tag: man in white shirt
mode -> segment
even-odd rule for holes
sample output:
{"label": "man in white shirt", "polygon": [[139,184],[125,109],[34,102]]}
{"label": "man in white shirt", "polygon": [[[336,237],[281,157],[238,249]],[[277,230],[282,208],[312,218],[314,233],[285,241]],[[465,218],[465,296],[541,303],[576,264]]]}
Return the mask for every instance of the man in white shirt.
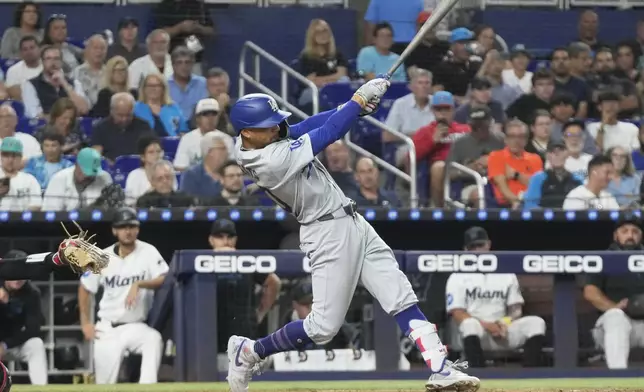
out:
{"label": "man in white shirt", "polygon": [[22,156],[23,162],[25,162],[31,158],[41,156],[42,152],[40,144],[32,135],[21,132],[16,132],[16,127],[18,123],[18,118],[16,113],[12,106],[9,103],[0,105],[0,143],[3,138],[10,137],[14,137],[20,141],[23,147]]}
{"label": "man in white shirt", "polygon": [[614,170],[611,158],[604,155],[599,155],[592,158],[588,165],[588,176],[586,184],[581,185],[569,192],[565,200],[562,208],[565,210],[583,210],[587,209],[606,210],[619,210],[620,208],[614,196],[605,190],[610,182],[610,173]]}
{"label": "man in white shirt", "polygon": [[[406,135],[411,136],[420,128],[427,125],[436,119],[430,105],[432,97],[430,93],[432,88],[432,74],[428,71],[417,67],[416,71],[410,72],[410,80],[409,87],[411,93],[395,100],[388,114],[385,124],[391,128]],[[384,131],[382,135],[383,142],[401,142],[401,139],[388,132]]]}
{"label": "man in white shirt", "polygon": [[20,171],[22,167],[22,159],[23,145],[16,137],[7,137],[2,140],[0,147],[0,159],[1,165],[0,178],[0,210],[5,211],[20,211],[31,210],[36,211],[40,210],[42,204],[41,189],[35,177],[30,174]]}
{"label": "man in white shirt", "polygon": [[[140,353],[142,357],[139,383],[144,384],[156,383],[163,352],[163,340],[158,331],[145,324],[152,302],[155,290],[161,286],[169,269],[167,264],[157,249],[151,244],[138,240],[139,226],[136,211],[128,207],[117,209],[112,231],[118,242],[104,250],[110,257],[110,264],[98,274],[88,272],[82,275],[78,291],[80,322],[85,339],[94,343],[94,356],[96,384],[115,384],[118,378],[121,362],[126,353]],[[98,312],[98,321],[94,323],[91,316],[90,301],[92,295],[96,294],[100,287],[104,289]]]}
{"label": "man in white shirt", "polygon": [[[485,367],[484,350],[503,350],[523,348],[523,366],[534,367],[542,366],[542,349],[545,343],[546,322],[538,316],[522,316],[522,307],[524,302],[517,276],[512,274],[453,273],[448,279],[446,289],[447,311],[457,325],[467,361],[471,367]],[[471,227],[465,233],[465,251],[473,253],[489,253],[491,245],[487,232],[482,227]]]}
{"label": "man in white shirt", "polygon": [[511,49],[510,60],[513,68],[503,70],[502,75],[503,83],[510,86],[518,86],[524,94],[530,94],[532,91],[532,81],[533,73],[527,70],[530,60],[530,54],[523,44],[517,44]]}
{"label": "man in white shirt", "polygon": [[40,59],[40,50],[37,39],[33,36],[28,35],[22,38],[19,43],[21,60],[9,68],[7,72],[5,83],[8,93],[13,100],[22,100],[22,96],[21,85],[27,81],[38,76],[43,71],[42,63]]}
{"label": "man in white shirt", "polygon": [[143,78],[149,74],[154,73],[159,73],[164,75],[166,79],[172,76],[173,72],[173,68],[169,52],[170,36],[163,29],[158,29],[151,32],[146,39],[146,43],[148,50],[148,55],[138,58],[131,63],[128,70],[129,76],[129,84],[131,89],[138,89]]}
{"label": "man in white shirt", "polygon": [[201,161],[202,155],[200,143],[205,134],[211,132],[219,136],[226,145],[230,159],[234,159],[234,142],[231,136],[215,128],[219,122],[220,110],[220,106],[217,100],[212,98],[207,98],[199,101],[196,106],[195,112],[197,128],[186,134],[180,139],[175,156],[173,164],[176,171],[183,171]]}
{"label": "man in white shirt", "polygon": [[101,169],[101,156],[94,148],[83,148],[77,155],[76,163],[74,166],[61,170],[52,176],[45,192],[43,202],[43,211],[67,211],[90,206],[100,196],[103,189],[112,183],[112,178],[108,172]]}
{"label": "man in white shirt", "polygon": [[594,139],[600,151],[605,152],[612,147],[619,146],[629,151],[633,151],[640,148],[639,135],[639,130],[637,126],[629,122],[618,121],[618,115],[620,108],[620,95],[609,91],[600,94],[598,98],[598,108],[601,113],[601,121],[588,124],[587,129]]}
{"label": "man in white shirt", "polygon": [[588,165],[593,156],[583,151],[585,145],[586,133],[584,130],[585,125],[583,121],[574,119],[565,123],[562,128],[563,140],[568,151],[568,156],[566,159],[564,167],[567,171],[581,178],[586,178],[588,174]]}

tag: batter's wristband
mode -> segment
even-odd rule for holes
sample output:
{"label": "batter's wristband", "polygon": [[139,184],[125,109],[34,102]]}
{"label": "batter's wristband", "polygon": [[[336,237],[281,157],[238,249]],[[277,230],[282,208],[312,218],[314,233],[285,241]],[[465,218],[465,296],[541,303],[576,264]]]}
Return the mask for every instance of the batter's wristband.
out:
{"label": "batter's wristband", "polygon": [[364,110],[365,106],[366,108],[367,102],[365,99],[365,98],[358,94],[354,94],[352,98],[353,101],[356,101],[357,98],[360,102],[357,102]]}

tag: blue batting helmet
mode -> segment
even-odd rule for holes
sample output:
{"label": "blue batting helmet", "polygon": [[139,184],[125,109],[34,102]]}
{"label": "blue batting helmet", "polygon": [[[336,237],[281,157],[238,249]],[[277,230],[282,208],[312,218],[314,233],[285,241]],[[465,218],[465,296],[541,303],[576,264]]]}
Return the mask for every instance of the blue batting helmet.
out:
{"label": "blue batting helmet", "polygon": [[287,118],[291,116],[290,112],[280,110],[276,101],[274,98],[266,94],[256,93],[258,94],[248,94],[239,99],[232,107],[230,113],[230,120],[237,134],[242,130],[248,128],[270,128],[276,125],[281,125]]}

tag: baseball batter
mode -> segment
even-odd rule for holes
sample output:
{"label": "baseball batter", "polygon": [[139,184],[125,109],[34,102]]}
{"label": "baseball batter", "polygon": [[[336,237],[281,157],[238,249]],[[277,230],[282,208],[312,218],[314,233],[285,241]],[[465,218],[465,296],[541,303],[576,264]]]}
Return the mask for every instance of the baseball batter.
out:
{"label": "baseball batter", "polygon": [[301,248],[311,265],[313,302],[310,314],[303,320],[293,321],[267,337],[254,341],[244,337],[232,336],[228,343],[229,370],[227,379],[232,392],[247,392],[249,382],[262,360],[275,353],[303,349],[311,344],[325,345],[337,334],[343,323],[357,284],[361,282],[379,302],[385,311],[393,316],[400,327],[417,345],[432,374],[426,384],[427,390],[457,389],[461,391],[476,391],[479,387],[479,380],[460,371],[461,365],[446,360],[447,350],[440,340],[435,326],[429,323],[417,305],[417,299],[407,278],[400,270],[392,251],[362,216],[356,213],[355,203],[346,197],[323,166],[315,157],[329,145],[343,137],[360,116],[372,114],[390,84],[386,79],[376,78],[359,87],[350,101],[333,110],[318,114],[292,127],[286,122],[291,113],[280,110],[272,97],[262,94],[250,94],[239,99],[231,109],[231,121],[238,134],[235,150],[237,160],[247,174],[281,207],[294,215],[301,225],[300,234]]}
{"label": "baseball batter", "polygon": [[[81,326],[85,338],[94,342],[95,379],[97,384],[115,384],[117,380],[122,359],[128,353],[142,354],[140,377],[141,384],[156,383],[158,370],[162,357],[162,338],[159,332],[145,323],[153,298],[153,290],[160,287],[169,268],[161,255],[153,245],[136,239],[140,229],[135,210],[126,207],[118,210],[113,225],[113,232],[118,242],[104,250],[111,258],[109,265],[99,274],[86,273],[81,277],[79,289],[79,305]],[[103,296],[99,304],[98,321],[95,325],[90,322],[90,296],[96,293],[101,285],[104,289]]]}
{"label": "baseball batter", "polygon": [[[458,326],[464,351],[469,364],[474,367],[483,367],[485,363],[483,350],[496,350],[524,348],[524,366],[531,367],[541,366],[541,352],[545,340],[546,324],[542,318],[535,316],[522,316],[522,306],[524,302],[516,274],[497,274],[453,273],[448,279],[446,289],[447,311]],[[485,252],[490,250],[491,243],[486,231],[480,227],[472,227],[465,232],[465,250],[471,252]]]}

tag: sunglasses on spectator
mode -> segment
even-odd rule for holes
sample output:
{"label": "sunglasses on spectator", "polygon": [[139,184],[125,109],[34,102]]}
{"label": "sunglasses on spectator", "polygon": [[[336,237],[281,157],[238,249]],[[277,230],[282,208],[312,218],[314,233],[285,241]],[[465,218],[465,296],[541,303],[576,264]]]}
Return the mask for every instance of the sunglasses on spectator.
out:
{"label": "sunglasses on spectator", "polygon": [[49,16],[48,20],[66,20],[66,17],[68,17],[64,14],[53,14]]}

